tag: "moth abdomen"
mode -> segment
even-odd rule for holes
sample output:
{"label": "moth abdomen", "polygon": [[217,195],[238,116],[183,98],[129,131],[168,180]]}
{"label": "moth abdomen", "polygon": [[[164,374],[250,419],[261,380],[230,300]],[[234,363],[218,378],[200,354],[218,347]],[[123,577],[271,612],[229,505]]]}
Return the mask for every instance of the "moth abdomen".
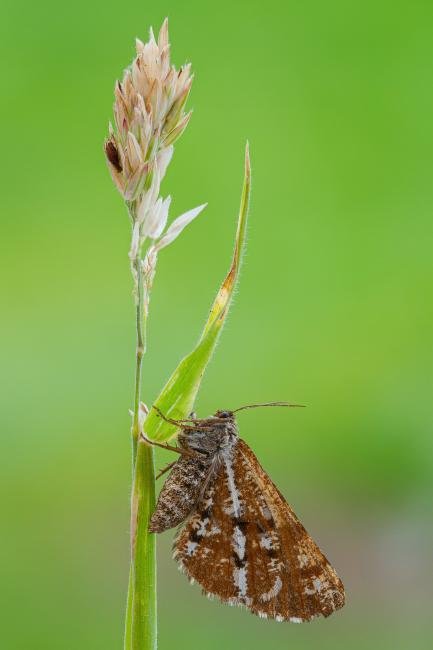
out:
{"label": "moth abdomen", "polygon": [[210,461],[205,458],[193,458],[181,457],[175,464],[166,481],[160,493],[155,510],[151,518],[149,528],[149,532],[160,533],[179,525],[185,520],[194,508],[198,500],[203,483],[209,471]]}

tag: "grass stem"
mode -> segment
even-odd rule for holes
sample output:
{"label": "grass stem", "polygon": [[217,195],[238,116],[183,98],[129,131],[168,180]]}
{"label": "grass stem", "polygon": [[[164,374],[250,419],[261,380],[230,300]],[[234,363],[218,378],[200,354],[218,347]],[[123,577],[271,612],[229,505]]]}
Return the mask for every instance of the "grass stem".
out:
{"label": "grass stem", "polygon": [[144,298],[143,277],[140,266],[140,258],[138,253],[131,264],[136,284],[136,335],[137,339],[135,373],[134,410],[132,429],[132,460],[133,482],[131,501],[131,559],[126,612],[124,646],[124,650],[156,650],[157,645],[156,632],[157,628],[156,613],[156,542],[155,535],[148,532],[148,524],[155,505],[155,478],[153,449],[145,443],[139,443],[140,429],[140,411],[142,362],[145,351],[145,335],[146,321],[144,313]]}

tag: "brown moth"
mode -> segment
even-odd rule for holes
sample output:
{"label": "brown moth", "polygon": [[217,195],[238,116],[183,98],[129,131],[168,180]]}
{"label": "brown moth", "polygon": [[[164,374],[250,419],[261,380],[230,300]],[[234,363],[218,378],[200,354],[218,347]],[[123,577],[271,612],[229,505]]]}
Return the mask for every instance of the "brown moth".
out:
{"label": "brown moth", "polygon": [[[287,502],[261,466],[249,446],[239,437],[234,411],[217,411],[215,415],[205,419],[192,418],[182,421],[165,419],[181,428],[178,438],[179,447],[156,443],[151,443],[178,452],[180,457],[159,474],[171,471],[160,493],[149,527],[150,532],[159,533],[186,522],[177,534],[174,544],[174,558],[191,581],[198,581],[206,595],[214,596],[231,605],[244,606],[260,617],[300,623],[321,615],[326,617],[344,605],[345,595],[343,584],[326,558],[304,528]],[[278,405],[291,406],[285,403],[272,403],[265,406]]]}

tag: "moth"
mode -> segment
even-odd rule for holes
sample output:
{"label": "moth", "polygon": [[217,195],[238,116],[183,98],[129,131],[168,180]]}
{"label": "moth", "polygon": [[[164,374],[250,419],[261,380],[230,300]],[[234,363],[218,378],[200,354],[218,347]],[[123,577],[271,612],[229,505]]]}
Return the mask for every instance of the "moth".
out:
{"label": "moth", "polygon": [[211,417],[199,419],[193,413],[189,419],[180,421],[167,418],[157,409],[160,416],[180,428],[177,447],[144,439],[149,443],[178,452],[180,457],[160,473],[170,472],[160,493],[149,527],[150,532],[159,533],[181,525],[174,542],[174,558],[191,582],[199,582],[205,595],[218,597],[224,603],[245,607],[260,617],[301,623],[322,615],[326,617],[344,605],[345,595],[343,584],[326,558],[307,532],[281,493],[261,466],[250,447],[239,437],[235,413],[245,408],[260,406],[293,406],[286,403],[269,403],[261,405],[248,405],[234,411],[219,410]]}

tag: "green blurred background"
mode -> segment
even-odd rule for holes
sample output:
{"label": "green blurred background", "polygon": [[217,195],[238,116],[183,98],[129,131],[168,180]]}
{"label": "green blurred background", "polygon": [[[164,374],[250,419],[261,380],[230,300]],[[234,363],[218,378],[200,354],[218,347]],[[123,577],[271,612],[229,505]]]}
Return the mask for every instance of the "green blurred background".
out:
{"label": "green blurred background", "polygon": [[[161,536],[159,547],[159,648],[218,648],[431,649],[433,512],[431,505],[433,474],[431,421],[432,371],[433,40],[431,2],[266,1],[113,2],[35,3],[4,0],[1,9],[2,134],[1,335],[1,489],[5,497],[1,517],[1,649],[121,649],[128,560],[128,517],[130,477],[129,418],[133,387],[134,321],[127,253],[130,233],[127,215],[106,168],[101,147],[111,115],[114,81],[133,57],[133,39],[169,15],[175,64],[191,59],[196,75],[191,101],[195,116],[179,144],[162,190],[173,195],[173,215],[207,200],[210,207],[161,257],[153,295],[144,384],[146,402],[151,402],[179,359],[193,346],[230,259],[241,186],[244,142],[250,139],[253,170],[253,191],[248,244],[239,288],[228,323],[202,386],[197,406],[200,415],[254,401],[287,399],[307,404],[308,409],[246,412],[239,417],[241,432],[342,576],[348,591],[348,606],[330,619],[299,626],[260,621],[245,612],[207,601],[177,570],[170,553],[172,533]],[[169,459],[161,451],[158,466]]]}

